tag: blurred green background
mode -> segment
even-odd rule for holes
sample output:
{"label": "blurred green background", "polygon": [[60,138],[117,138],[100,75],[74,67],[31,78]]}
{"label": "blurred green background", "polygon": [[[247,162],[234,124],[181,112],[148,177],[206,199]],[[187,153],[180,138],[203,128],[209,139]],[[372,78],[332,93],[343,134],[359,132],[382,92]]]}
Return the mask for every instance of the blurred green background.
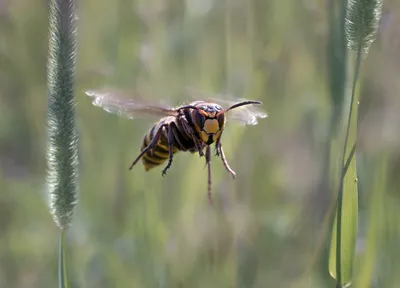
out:
{"label": "blurred green background", "polygon": [[[105,1],[78,1],[78,47],[76,80],[77,120],[80,137],[80,188],[79,201],[68,241],[70,287],[335,287],[329,275],[327,261],[331,226],[328,212],[335,196],[326,181],[326,150],[334,105],[331,101],[329,79],[332,68],[329,64],[329,13],[332,1],[302,0],[281,1],[277,0],[127,0]],[[57,282],[57,250],[59,231],[48,212],[45,178],[46,117],[47,109],[46,73],[48,38],[48,1],[0,0],[0,287],[55,287]],[[400,104],[398,75],[400,71],[400,4],[394,0],[385,0],[382,22],[377,39],[362,66],[359,137],[360,206],[359,230],[353,287],[397,287],[400,280],[400,220],[399,178],[400,166]],[[241,127],[228,122],[223,138],[225,153],[238,178],[233,181],[218,158],[212,157],[214,207],[209,206],[206,195],[207,175],[203,158],[187,153],[178,153],[166,178],[161,177],[161,167],[146,173],[139,164],[130,172],[128,167],[139,151],[143,136],[152,125],[153,121],[121,119],[93,106],[83,92],[106,85],[119,87],[128,91],[138,90],[152,100],[179,104],[188,99],[182,91],[187,86],[209,93],[225,93],[241,98],[260,99],[269,117],[261,120],[257,126]],[[377,161],[383,155],[390,155],[387,183],[372,183]]]}

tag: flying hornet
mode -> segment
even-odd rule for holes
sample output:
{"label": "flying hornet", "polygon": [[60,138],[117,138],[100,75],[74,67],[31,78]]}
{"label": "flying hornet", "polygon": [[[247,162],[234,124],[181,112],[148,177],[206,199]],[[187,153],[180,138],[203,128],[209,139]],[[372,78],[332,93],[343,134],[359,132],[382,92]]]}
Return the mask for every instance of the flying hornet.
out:
{"label": "flying hornet", "polygon": [[171,167],[174,155],[179,151],[189,151],[193,153],[199,153],[200,157],[205,156],[205,161],[208,168],[208,198],[212,205],[211,188],[211,144],[215,143],[215,155],[220,157],[225,168],[234,179],[236,174],[227,162],[222,146],[221,137],[227,120],[245,125],[257,125],[257,118],[264,118],[268,115],[254,105],[262,105],[262,101],[248,100],[237,102],[215,98],[207,101],[199,100],[173,108],[163,104],[150,103],[142,99],[127,97],[124,92],[113,89],[107,89],[91,90],[84,92],[93,99],[92,104],[102,108],[107,112],[131,119],[147,115],[161,117],[149,130],[145,135],[141,147],[141,151],[129,168],[131,170],[141,158],[146,171],[158,166],[169,160],[162,171],[162,176],[166,175],[167,170]]}

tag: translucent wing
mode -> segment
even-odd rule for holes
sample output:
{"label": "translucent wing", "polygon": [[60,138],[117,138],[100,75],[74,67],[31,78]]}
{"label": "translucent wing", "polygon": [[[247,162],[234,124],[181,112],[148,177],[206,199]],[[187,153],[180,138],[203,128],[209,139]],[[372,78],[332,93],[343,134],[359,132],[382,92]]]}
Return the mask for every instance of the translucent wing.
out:
{"label": "translucent wing", "polygon": [[117,115],[131,119],[136,118],[141,118],[145,116],[156,116],[160,117],[171,116],[177,116],[177,110],[167,105],[150,103],[144,100],[139,97],[129,98],[128,97],[125,92],[116,89],[108,88],[104,88],[97,90],[89,90],[84,93],[92,98],[92,104],[102,108],[106,111]]}
{"label": "translucent wing", "polygon": [[[239,107],[233,109],[228,111],[226,115],[227,119],[232,122],[236,122],[242,125],[258,125],[258,118],[266,118],[268,115],[256,104],[250,104],[252,105],[247,105]],[[248,99],[238,99],[234,101],[233,100],[229,100],[218,98],[214,98],[213,101],[221,105],[224,109],[228,109],[231,106],[239,102],[248,101]]]}
{"label": "translucent wing", "polygon": [[[227,112],[226,115],[228,122],[237,123],[243,125],[258,125],[258,118],[265,118],[269,115],[257,104],[252,104],[235,108]],[[206,96],[205,102],[206,101],[220,104],[223,109],[227,109],[231,106],[237,103],[244,101],[248,101],[248,99],[234,99],[233,97],[220,94],[212,96]],[[192,96],[203,97],[205,95],[198,91],[191,88],[186,88]]]}

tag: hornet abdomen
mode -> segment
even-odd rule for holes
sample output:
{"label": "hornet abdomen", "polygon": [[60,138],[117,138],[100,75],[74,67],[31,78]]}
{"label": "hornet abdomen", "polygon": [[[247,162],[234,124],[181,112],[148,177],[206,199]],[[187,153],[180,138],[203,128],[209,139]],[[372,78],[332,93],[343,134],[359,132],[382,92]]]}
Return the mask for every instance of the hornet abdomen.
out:
{"label": "hornet abdomen", "polygon": [[[143,155],[142,160],[145,170],[148,171],[153,168],[162,164],[169,158],[168,139],[166,133],[161,133],[160,138],[154,148],[150,149]],[[152,127],[144,137],[141,149],[142,152],[150,143],[153,139],[155,135],[155,131],[158,131],[159,127],[164,124],[165,120],[161,120],[152,126]],[[174,146],[173,151],[174,155],[179,150]]]}

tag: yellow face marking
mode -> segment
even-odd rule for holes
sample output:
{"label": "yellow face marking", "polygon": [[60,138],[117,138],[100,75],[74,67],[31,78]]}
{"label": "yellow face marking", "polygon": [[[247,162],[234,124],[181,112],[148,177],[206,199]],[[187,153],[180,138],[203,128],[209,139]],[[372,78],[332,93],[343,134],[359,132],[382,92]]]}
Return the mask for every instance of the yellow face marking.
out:
{"label": "yellow face marking", "polygon": [[217,119],[208,119],[204,122],[204,126],[203,130],[207,133],[210,134],[215,133],[220,129],[219,124]]}
{"label": "yellow face marking", "polygon": [[221,131],[217,131],[213,136],[213,140],[214,142],[218,140],[220,137],[222,132]]}
{"label": "yellow face marking", "polygon": [[208,141],[209,137],[207,133],[203,131],[200,131],[200,137],[202,140],[202,141],[206,143]]}
{"label": "yellow face marking", "polygon": [[[204,143],[206,143],[210,144],[212,143],[208,143],[209,139],[209,135],[206,132],[202,131],[200,133],[200,137]],[[212,135],[212,138],[213,142],[217,141],[220,137],[222,132],[221,131],[217,131],[216,133]]]}

